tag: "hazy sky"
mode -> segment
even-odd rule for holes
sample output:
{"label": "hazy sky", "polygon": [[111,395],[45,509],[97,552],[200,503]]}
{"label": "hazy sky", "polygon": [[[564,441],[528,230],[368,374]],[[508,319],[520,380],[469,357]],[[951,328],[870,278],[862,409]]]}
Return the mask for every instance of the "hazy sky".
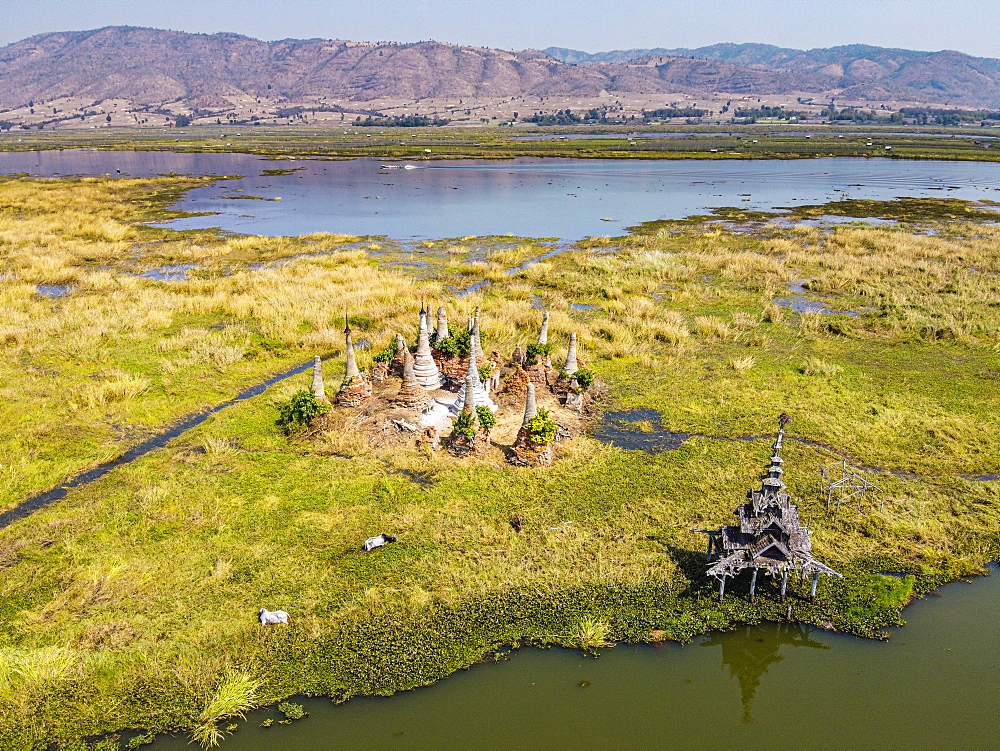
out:
{"label": "hazy sky", "polygon": [[289,38],[334,38],[374,41],[417,41],[426,39],[501,48],[562,46],[589,51],[654,47],[693,47],[722,42],[759,42],[802,48],[858,43],[926,50],[953,49],[975,55],[1000,58],[1000,0],[256,0],[0,0],[0,45],[47,31],[92,29],[108,25],[148,26],[195,32],[231,31],[266,40]]}

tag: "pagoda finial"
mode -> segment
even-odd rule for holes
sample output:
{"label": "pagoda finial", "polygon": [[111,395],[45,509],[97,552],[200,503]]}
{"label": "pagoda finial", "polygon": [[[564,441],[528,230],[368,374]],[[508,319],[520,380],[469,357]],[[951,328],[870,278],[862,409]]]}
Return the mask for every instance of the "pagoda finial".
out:
{"label": "pagoda finial", "polygon": [[781,449],[783,440],[785,427],[792,421],[790,417],[787,413],[783,413],[778,417],[779,429],[773,448],[774,456],[778,456]]}
{"label": "pagoda finial", "polygon": [[577,358],[577,336],[576,332],[571,332],[570,337],[566,360],[563,369],[568,377],[573,376],[579,369]]}
{"label": "pagoda finial", "polygon": [[353,341],[351,334],[351,330],[345,313],[345,320],[346,358],[346,369],[345,378],[350,379],[355,378],[360,376],[360,372],[357,365]]}
{"label": "pagoda finial", "polygon": [[414,368],[414,359],[412,353],[405,349],[403,364],[403,379],[405,383],[416,386],[420,385],[416,378]]}
{"label": "pagoda finial", "polygon": [[349,317],[347,309],[345,309],[345,327],[344,332],[346,335],[350,335],[352,333],[349,324]]}
{"label": "pagoda finial", "polygon": [[450,335],[448,327],[446,310],[443,306],[438,308],[437,317],[436,342],[440,342],[449,338]]}
{"label": "pagoda finial", "polygon": [[524,416],[522,423],[522,427],[527,426],[529,421],[537,415],[537,408],[535,392],[535,383],[528,381],[526,389],[526,396]]}

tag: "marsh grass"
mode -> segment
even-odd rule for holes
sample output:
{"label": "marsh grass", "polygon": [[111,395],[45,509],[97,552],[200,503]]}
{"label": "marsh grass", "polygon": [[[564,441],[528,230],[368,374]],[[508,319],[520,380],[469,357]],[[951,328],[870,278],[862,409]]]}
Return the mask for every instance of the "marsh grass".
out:
{"label": "marsh grass", "polygon": [[[378,352],[397,330],[412,340],[421,299],[445,301],[453,328],[482,306],[484,347],[504,354],[535,340],[541,313],[530,306],[533,294],[550,313],[554,363],[564,357],[569,331],[579,332],[580,358],[611,388],[615,408],[656,408],[666,429],[726,437],[767,435],[783,410],[793,417],[788,433],[821,445],[785,444],[786,476],[822,558],[846,577],[823,584],[813,605],[793,586],[797,619],[874,637],[895,623],[906,600],[948,580],[977,573],[998,551],[996,485],[959,478],[1000,468],[999,295],[991,280],[1000,270],[995,229],[960,221],[930,238],[896,229],[837,227],[818,232],[775,227],[765,235],[726,232],[694,220],[668,235],[646,234],[587,244],[510,275],[503,268],[539,247],[510,238],[484,259],[467,237],[429,245],[434,262],[416,275],[375,263],[371,253],[396,253],[386,239],[374,250],[328,238],[321,254],[297,255],[296,239],[227,240],[150,230],[133,223],[149,215],[133,191],[166,188],[86,183],[80,198],[56,180],[37,196],[30,182],[0,184],[37,234],[22,245],[9,233],[0,248],[17,272],[0,283],[0,441],[5,450],[0,476],[7,505],[115,452],[151,430],[316,353],[325,354],[328,389],[339,380],[343,307]],[[539,470],[509,468],[497,447],[475,463],[409,446],[373,450],[348,412],[311,440],[284,437],[275,426],[276,407],[310,382],[304,374],[223,412],[170,444],[0,533],[0,739],[7,748],[32,748],[129,727],[185,730],[211,744],[245,710],[301,692],[326,695],[386,694],[431,682],[480,659],[498,645],[545,640],[581,648],[611,639],[647,641],[653,628],[676,640],[742,622],[785,617],[775,597],[749,603],[741,580],[721,606],[708,595],[696,528],[725,525],[766,461],[767,442],[689,439],[677,450],[654,455],[617,449],[582,434],[557,444],[557,462]],[[840,455],[819,446],[835,448],[855,461],[919,474],[879,476],[886,510],[832,517],[823,506],[817,472]],[[149,264],[190,254],[218,272],[175,283],[154,282],[113,266],[120,254],[154,238]],[[870,308],[857,318],[787,315],[771,301],[799,278],[842,310]],[[110,224],[89,239],[59,228],[56,200],[108,204]],[[75,292],[55,303],[33,293],[36,279],[72,279]],[[259,606],[289,610],[291,626],[265,630],[254,619]],[[464,279],[492,278],[491,286],[459,299],[448,295],[458,270]],[[517,410],[501,410],[493,440],[509,443],[520,422]],[[361,540],[384,530],[401,540],[368,556],[358,552]],[[249,270],[257,253],[283,262]],[[576,311],[576,300],[601,300],[599,309]],[[885,582],[884,570],[907,572],[910,578]]]}
{"label": "marsh grass", "polygon": [[250,674],[242,671],[229,671],[224,677],[214,695],[205,706],[198,718],[198,723],[192,731],[192,738],[204,748],[213,748],[218,746],[225,737],[224,732],[217,727],[220,722],[234,718],[245,719],[245,713],[255,707],[256,694],[259,684]]}

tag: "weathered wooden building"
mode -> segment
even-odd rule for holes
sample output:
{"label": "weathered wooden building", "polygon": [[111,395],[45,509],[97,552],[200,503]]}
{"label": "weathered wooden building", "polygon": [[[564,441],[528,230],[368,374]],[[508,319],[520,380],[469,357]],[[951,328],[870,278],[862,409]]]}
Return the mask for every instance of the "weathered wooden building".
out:
{"label": "weathered wooden building", "polygon": [[744,569],[751,569],[750,598],[754,597],[759,573],[781,578],[781,599],[785,598],[789,573],[798,571],[801,576],[812,575],[810,597],[815,598],[819,574],[841,576],[813,556],[809,530],[801,524],[796,506],[792,504],[783,479],[783,460],[780,455],[786,425],[790,420],[786,414],[779,417],[779,429],[761,488],[748,491],[747,501],[734,511],[740,523],[715,530],[696,530],[708,534],[708,574],[719,581],[719,600],[724,596],[727,578],[738,576]]}

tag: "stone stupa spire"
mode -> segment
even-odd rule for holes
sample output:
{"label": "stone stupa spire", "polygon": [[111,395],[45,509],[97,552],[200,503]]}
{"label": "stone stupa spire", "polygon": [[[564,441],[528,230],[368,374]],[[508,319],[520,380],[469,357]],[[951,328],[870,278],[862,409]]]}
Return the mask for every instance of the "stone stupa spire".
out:
{"label": "stone stupa spire", "polygon": [[537,342],[539,344],[546,344],[548,337],[549,320],[550,316],[549,312],[545,311],[543,314],[543,318]]}
{"label": "stone stupa spire", "polygon": [[526,427],[531,419],[537,416],[537,408],[535,392],[535,384],[528,381],[526,388],[525,410],[522,423],[522,427]]}
{"label": "stone stupa spire", "polygon": [[478,414],[476,411],[475,385],[479,383],[477,375],[472,374],[471,369],[467,374],[465,385],[465,392],[462,409],[461,411],[470,411],[473,416],[473,425],[477,430],[479,425]]}
{"label": "stone stupa spire", "polygon": [[320,356],[315,356],[313,362],[313,368],[312,391],[316,399],[322,401],[326,401],[324,382],[322,372],[322,364]]}
{"label": "stone stupa spire", "polygon": [[447,320],[447,314],[446,310],[443,306],[438,308],[437,313],[436,343],[449,338],[449,332]]}
{"label": "stone stupa spire", "polygon": [[453,415],[458,413],[470,398],[470,383],[471,385],[471,395],[472,403],[477,406],[486,406],[495,412],[498,408],[496,404],[490,397],[479,377],[478,367],[474,358],[470,356],[465,381],[459,390],[458,395],[450,410]]}
{"label": "stone stupa spire", "polygon": [[415,374],[413,355],[407,350],[404,355],[403,373],[402,377],[403,381],[400,390],[393,401],[396,405],[419,411],[424,411],[429,403],[430,398],[427,392],[418,381]]}
{"label": "stone stupa spire", "polygon": [[567,377],[571,377],[576,373],[579,368],[577,358],[577,336],[576,332],[571,332],[570,337],[566,360],[563,369]]}
{"label": "stone stupa spire", "polygon": [[479,314],[479,309],[477,306],[470,337],[470,359],[478,362],[486,359],[484,351],[482,347],[481,340]]}
{"label": "stone stupa spire", "polygon": [[356,362],[356,358],[352,336],[352,332],[345,314],[345,329],[344,331],[346,339],[346,369],[345,378],[350,379],[355,378],[360,376],[360,372]]}
{"label": "stone stupa spire", "polygon": [[430,391],[442,388],[442,378],[431,353],[427,325],[427,313],[422,304],[419,333],[416,352],[414,360],[414,370],[416,379],[423,388]]}
{"label": "stone stupa spire", "polygon": [[368,378],[358,369],[348,316],[345,313],[345,357],[346,361],[345,376],[338,391],[336,400],[338,405],[344,407],[356,407],[372,396],[372,386]]}

